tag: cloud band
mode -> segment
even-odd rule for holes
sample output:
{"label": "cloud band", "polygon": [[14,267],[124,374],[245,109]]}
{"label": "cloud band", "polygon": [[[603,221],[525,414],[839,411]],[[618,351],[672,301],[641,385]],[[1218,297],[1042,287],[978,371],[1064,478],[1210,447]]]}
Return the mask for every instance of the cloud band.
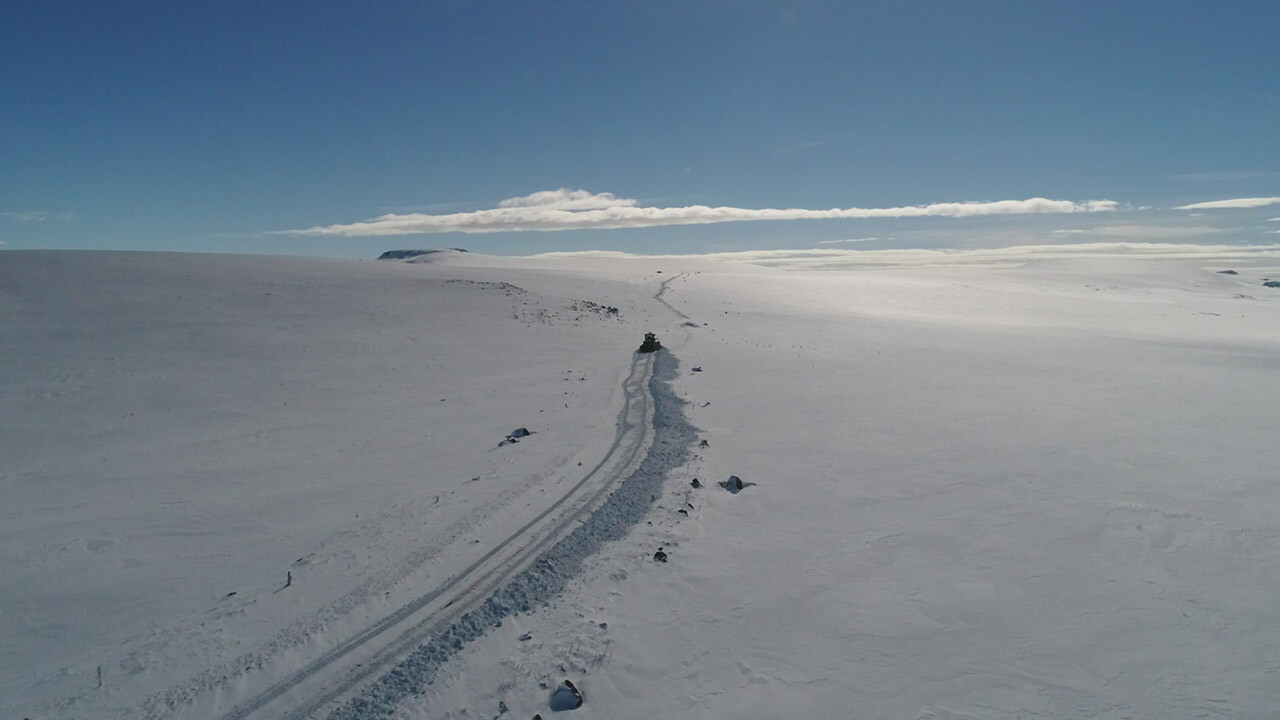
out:
{"label": "cloud band", "polygon": [[1175,209],[1182,210],[1213,209],[1244,209],[1262,207],[1280,203],[1280,197],[1261,197],[1259,198],[1239,198],[1196,203],[1175,207]]}
{"label": "cloud band", "polygon": [[958,202],[888,208],[781,209],[693,206],[671,207],[640,207],[636,200],[616,197],[610,193],[595,194],[581,190],[558,189],[502,201],[498,208],[437,215],[420,213],[384,215],[362,222],[279,231],[275,234],[310,236],[380,236],[451,232],[480,233],[636,228],[733,222],[821,219],[850,219],[936,217],[962,218],[975,216],[1050,213],[1104,212],[1117,209],[1117,203],[1109,200],[1094,200],[1080,203],[1042,198],[985,202]]}

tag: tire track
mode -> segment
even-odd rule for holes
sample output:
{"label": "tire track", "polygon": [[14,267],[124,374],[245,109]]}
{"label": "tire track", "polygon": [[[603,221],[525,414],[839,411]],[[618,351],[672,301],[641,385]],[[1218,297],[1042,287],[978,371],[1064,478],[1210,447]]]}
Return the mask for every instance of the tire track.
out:
{"label": "tire track", "polygon": [[485,635],[506,617],[540,608],[560,594],[582,572],[583,564],[607,542],[622,540],[651,510],[669,473],[687,462],[698,431],[684,418],[683,402],[671,387],[679,363],[665,348],[654,354],[653,371],[649,384],[653,407],[653,440],[636,468],[594,512],[584,512],[580,523],[484,600],[452,619],[444,618],[424,635],[427,639],[395,665],[326,717],[330,720],[374,720],[393,717],[404,698],[428,693],[437,673],[472,641]]}
{"label": "tire track", "polygon": [[[389,642],[371,659],[350,672],[338,683],[326,683],[327,691],[286,715],[277,711],[272,717],[304,718],[345,694],[372,675],[396,660],[398,655],[462,613],[471,603],[459,602],[470,595],[492,591],[559,537],[610,490],[639,454],[648,436],[647,418],[650,400],[645,388],[653,369],[653,355],[633,355],[630,372],[624,382],[624,403],[619,413],[615,438],[605,455],[586,475],[543,511],[448,581],[396,610],[235,707],[223,716],[221,720],[245,720],[317,677],[323,672],[403,623],[449,592],[461,587],[461,591],[442,608],[424,618]],[[518,544],[533,529],[572,498],[614,459],[616,454],[624,461],[611,467],[611,474],[583,505],[522,547]],[[499,554],[515,545],[514,554],[503,562],[491,563]]]}
{"label": "tire track", "polygon": [[687,321],[692,320],[689,316],[677,309],[665,300],[663,296],[668,292],[670,283],[687,275],[687,273],[679,273],[661,282],[658,291],[653,297],[653,299],[664,306],[681,319]]}

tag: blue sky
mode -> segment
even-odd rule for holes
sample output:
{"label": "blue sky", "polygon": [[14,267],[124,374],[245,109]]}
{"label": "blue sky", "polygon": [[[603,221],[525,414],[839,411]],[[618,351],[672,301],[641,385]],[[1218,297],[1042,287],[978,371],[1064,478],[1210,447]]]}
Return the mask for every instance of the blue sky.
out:
{"label": "blue sky", "polygon": [[[1280,2],[967,1],[767,2],[98,3],[6,0],[0,32],[0,235],[3,248],[105,248],[366,256],[394,247],[460,246],[503,255],[596,248],[651,253],[802,247],[935,247],[1110,239],[1258,243],[1280,239],[1280,98]],[[752,214],[751,210],[856,210],[836,219]],[[1175,208],[1200,202],[1276,198],[1253,207]],[[1025,201],[1033,197],[1060,203],[953,208],[936,204]]]}

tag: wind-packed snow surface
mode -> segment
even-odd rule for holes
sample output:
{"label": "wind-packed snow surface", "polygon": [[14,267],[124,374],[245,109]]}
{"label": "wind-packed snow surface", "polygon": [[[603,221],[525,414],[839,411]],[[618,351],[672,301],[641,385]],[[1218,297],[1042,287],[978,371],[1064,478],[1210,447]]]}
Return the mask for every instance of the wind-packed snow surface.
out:
{"label": "wind-packed snow surface", "polygon": [[[358,717],[549,717],[552,693],[567,679],[582,691],[584,718],[1271,718],[1280,705],[1280,292],[1262,284],[1280,275],[1276,249],[1137,245],[1013,249],[975,252],[763,253],[702,258],[628,258],[609,254],[514,259],[440,253],[424,264],[101,253],[0,253],[0,712],[29,717],[228,717],[399,610],[487,561],[497,594],[459,595],[457,617],[472,617],[465,639],[444,626],[319,713]],[[635,377],[632,350],[652,330],[680,361],[679,374],[649,383],[655,406],[646,415],[623,384]],[[527,546],[552,550],[509,562],[486,557],[543,515],[583,520]],[[653,437],[628,436],[637,460],[607,461],[631,412],[654,426]],[[614,494],[600,503],[565,493],[604,461],[606,470],[583,487]],[[287,694],[249,717],[279,717],[308,700]],[[312,680],[323,687],[351,671],[335,664]],[[552,566],[552,583],[507,593]],[[663,426],[686,428],[664,458]],[[682,407],[690,425],[663,422],[663,408]],[[609,522],[611,504],[625,503],[627,522]],[[515,427],[535,432],[498,446]]]}

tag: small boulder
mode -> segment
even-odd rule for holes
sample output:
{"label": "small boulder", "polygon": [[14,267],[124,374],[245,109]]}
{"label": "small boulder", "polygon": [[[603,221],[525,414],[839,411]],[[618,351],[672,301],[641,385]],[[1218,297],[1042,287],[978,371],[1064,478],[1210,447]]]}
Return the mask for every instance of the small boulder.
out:
{"label": "small boulder", "polygon": [[508,444],[518,443],[520,438],[524,438],[536,433],[524,427],[520,427],[508,434],[503,441],[499,442],[499,447]]}
{"label": "small boulder", "polygon": [[1218,271],[1218,274],[1233,275],[1238,275],[1237,271],[1228,269],[1224,270]]}
{"label": "small boulder", "polygon": [[1268,280],[1263,282],[1263,286],[1271,288],[1280,288],[1280,281],[1274,280]]}
{"label": "small boulder", "polygon": [[550,709],[557,712],[577,709],[581,707],[584,701],[583,695],[570,680],[566,679],[553,692],[550,701]]}
{"label": "small boulder", "polygon": [[659,548],[655,553],[653,557],[655,562],[659,562],[666,563],[668,560],[668,555],[664,552],[663,548]]}
{"label": "small boulder", "polygon": [[691,367],[691,372],[699,373],[703,371],[702,367],[700,366],[696,366],[692,368]]}
{"label": "small boulder", "polygon": [[730,492],[735,494],[756,483],[745,482],[739,477],[735,475],[731,475],[727,480],[719,483],[719,485]]}
{"label": "small boulder", "polygon": [[702,486],[698,478],[693,478],[691,482],[691,486],[696,489],[700,489]]}

